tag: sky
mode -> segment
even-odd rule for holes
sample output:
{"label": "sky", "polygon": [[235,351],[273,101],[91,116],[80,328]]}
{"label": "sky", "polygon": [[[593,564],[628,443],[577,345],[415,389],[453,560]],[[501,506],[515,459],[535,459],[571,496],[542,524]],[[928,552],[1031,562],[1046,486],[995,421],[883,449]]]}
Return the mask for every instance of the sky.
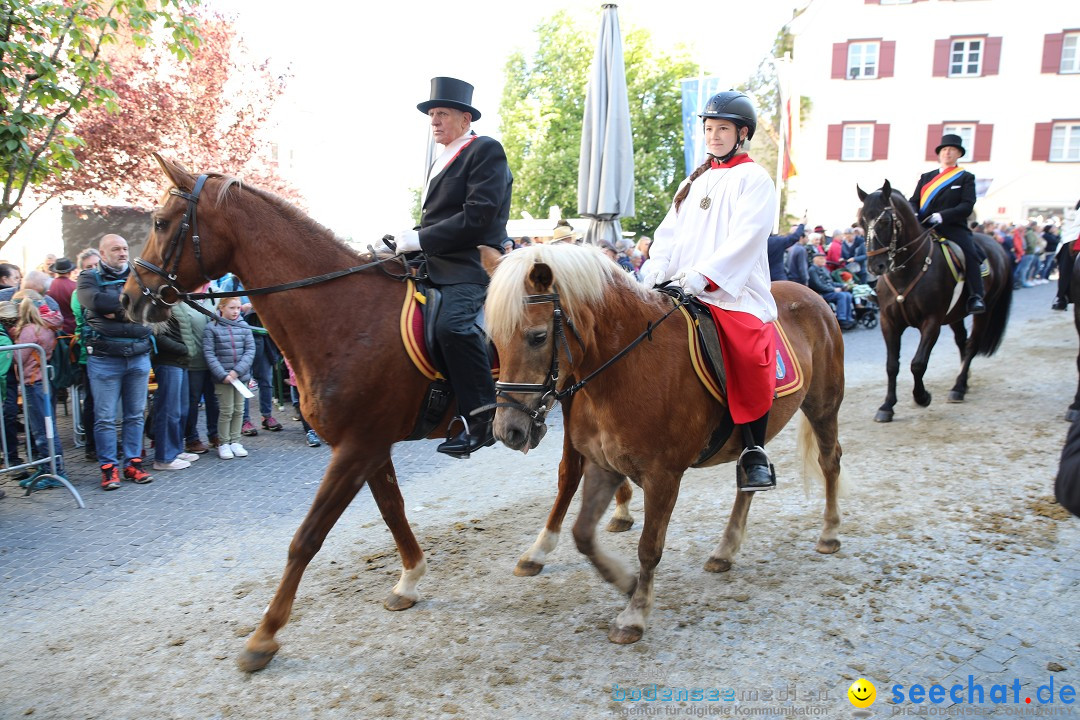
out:
{"label": "sky", "polygon": [[[479,133],[498,137],[498,109],[506,58],[517,49],[530,56],[542,39],[534,33],[538,23],[564,8],[584,26],[599,29],[602,3],[595,0],[433,2],[418,0],[360,3],[353,0],[316,0],[304,6],[275,0],[204,0],[204,4],[235,17],[236,26],[252,52],[293,73],[277,118],[284,141],[292,145],[293,178],[307,198],[311,216],[340,233],[364,244],[409,226],[409,189],[421,185],[430,130],[426,118],[415,105],[428,99],[432,76],[453,76],[475,85],[473,104],[483,115],[472,127]],[[712,73],[730,75],[732,86],[744,81],[770,51],[775,34],[791,16],[798,0],[761,0],[750,4],[689,2],[685,0],[625,0],[617,6],[622,32],[643,27],[650,31],[658,47],[671,48],[680,43],[692,49],[692,57]],[[576,208],[563,209],[564,216],[576,216]]]}

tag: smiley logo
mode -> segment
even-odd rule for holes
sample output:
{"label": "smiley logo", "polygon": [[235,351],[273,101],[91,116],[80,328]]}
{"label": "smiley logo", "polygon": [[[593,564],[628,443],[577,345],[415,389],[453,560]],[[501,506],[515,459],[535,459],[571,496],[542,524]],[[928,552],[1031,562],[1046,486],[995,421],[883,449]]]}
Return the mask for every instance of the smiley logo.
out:
{"label": "smiley logo", "polygon": [[866,708],[872,705],[876,698],[876,689],[874,685],[863,678],[860,678],[848,688],[848,697],[853,706],[860,708]]}

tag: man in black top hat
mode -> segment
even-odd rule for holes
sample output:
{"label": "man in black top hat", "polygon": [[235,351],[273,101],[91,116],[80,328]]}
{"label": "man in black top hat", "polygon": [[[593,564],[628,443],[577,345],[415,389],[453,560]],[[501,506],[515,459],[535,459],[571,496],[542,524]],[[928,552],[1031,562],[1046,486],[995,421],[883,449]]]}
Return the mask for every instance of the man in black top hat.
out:
{"label": "man in black top hat", "polygon": [[396,240],[398,252],[424,251],[430,281],[442,291],[443,303],[434,329],[465,429],[438,447],[438,451],[462,459],[480,448],[494,444],[492,429],[493,410],[473,416],[471,412],[496,400],[484,335],[475,323],[486,296],[488,276],[482,264],[478,246],[487,245],[498,249],[507,237],[506,229],[511,199],[512,177],[502,145],[492,138],[480,136],[471,130],[471,122],[480,119],[480,112],[472,106],[473,85],[451,77],[432,78],[430,98],[416,107],[430,117],[434,141],[444,148],[431,167],[421,198],[422,216],[418,227],[398,234]]}
{"label": "man in black top hat", "polygon": [[973,210],[976,199],[975,178],[973,174],[957,165],[958,159],[966,154],[960,136],[953,134],[945,134],[936,149],[941,168],[922,175],[910,201],[920,221],[925,225],[932,225],[940,235],[956,243],[963,251],[965,258],[965,282],[968,290],[967,311],[971,314],[980,314],[986,311],[981,273],[982,257],[978,251],[967,221]]}

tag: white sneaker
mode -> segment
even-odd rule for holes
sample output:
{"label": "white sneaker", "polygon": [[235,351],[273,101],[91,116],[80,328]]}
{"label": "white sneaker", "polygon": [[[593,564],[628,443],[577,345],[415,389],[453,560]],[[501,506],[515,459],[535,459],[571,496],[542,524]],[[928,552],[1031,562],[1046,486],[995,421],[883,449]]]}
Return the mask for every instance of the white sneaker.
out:
{"label": "white sneaker", "polygon": [[199,455],[194,453],[182,452],[176,456],[180,459],[188,462],[189,463],[193,463],[199,460]]}
{"label": "white sneaker", "polygon": [[249,455],[248,451],[239,443],[232,443],[230,446],[233,455],[240,458],[245,457]]}
{"label": "white sneaker", "polygon": [[232,459],[235,457],[231,445],[223,443],[218,448],[218,452],[219,458],[225,460]]}
{"label": "white sneaker", "polygon": [[166,463],[155,461],[153,464],[153,470],[180,470],[190,467],[191,463],[179,457],[170,462]]}

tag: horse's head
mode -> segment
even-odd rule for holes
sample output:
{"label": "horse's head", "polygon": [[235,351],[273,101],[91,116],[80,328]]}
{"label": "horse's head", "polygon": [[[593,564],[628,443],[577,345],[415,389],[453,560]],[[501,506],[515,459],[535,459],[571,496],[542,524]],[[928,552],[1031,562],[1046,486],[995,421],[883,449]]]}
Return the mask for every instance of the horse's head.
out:
{"label": "horse's head", "polygon": [[[864,203],[857,214],[857,221],[863,229],[866,238],[868,259],[867,269],[875,275],[882,275],[888,271],[890,259],[886,251],[896,243],[898,231],[898,221],[892,198],[894,194],[890,182],[886,179],[881,189],[868,194],[857,185],[858,198]],[[900,202],[907,204],[902,196]]]}
{"label": "horse's head", "polygon": [[194,176],[182,167],[154,153],[154,157],[172,185],[153,214],[151,230],[140,257],[135,259],[121,299],[130,317],[138,322],[158,322],[168,318],[172,306],[181,300],[182,292],[196,289],[216,275],[220,275],[229,245],[223,241],[226,233],[220,208],[221,197],[235,181],[217,174]]}
{"label": "horse's head", "polygon": [[600,299],[615,276],[612,271],[619,269],[593,246],[559,245],[523,247],[504,257],[492,278],[485,307],[485,318],[489,334],[498,351],[500,366],[500,381],[495,385],[500,399],[493,428],[495,436],[510,448],[527,451],[538,444],[546,431],[545,415],[562,395],[563,387],[575,371],[575,362],[582,359],[583,343],[579,328],[587,313],[586,304]]}

